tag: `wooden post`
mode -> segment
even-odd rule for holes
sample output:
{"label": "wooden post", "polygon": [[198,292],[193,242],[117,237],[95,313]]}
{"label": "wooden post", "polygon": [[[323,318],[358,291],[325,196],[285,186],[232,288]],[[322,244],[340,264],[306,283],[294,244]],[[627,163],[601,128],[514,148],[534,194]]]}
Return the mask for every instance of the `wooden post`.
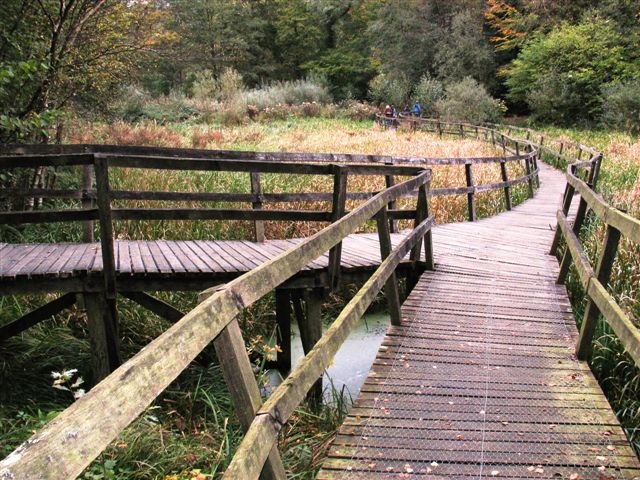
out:
{"label": "wooden post", "polygon": [[[398,286],[395,270],[386,282],[384,289],[388,304],[390,318],[392,325],[401,326],[401,305],[398,292]],[[384,206],[376,216],[379,238],[381,257],[381,261],[384,261],[390,254],[392,250],[391,240],[389,228],[389,223],[387,214],[387,210]]]}
{"label": "wooden post", "polygon": [[[107,159],[95,153],[94,158],[94,166],[96,179],[97,203],[99,213],[100,239],[103,264],[103,299],[105,304],[101,305],[102,300],[93,299],[95,310],[94,321],[103,321],[106,334],[106,340],[109,344],[108,350],[109,354],[108,361],[112,371],[122,363],[119,351],[119,332],[116,301],[116,273],[113,228],[111,214],[111,198],[108,174]],[[87,307],[88,315],[91,310]]]}
{"label": "wooden post", "polygon": [[[423,220],[429,217],[430,213],[429,210],[428,197],[427,193],[430,188],[430,182],[419,187],[418,194],[418,212],[423,212],[416,217],[421,217]],[[433,251],[432,231],[429,229],[424,238],[425,250],[425,254],[426,270],[435,270],[435,265]],[[420,222],[416,221],[416,225]]]}
{"label": "wooden post", "polygon": [[[506,208],[508,211],[512,210],[512,201],[510,191],[510,186],[504,186],[505,204]],[[508,182],[508,173],[507,169],[506,160],[502,159],[500,163],[501,177],[503,182]]]}
{"label": "wooden post", "polygon": [[[394,184],[394,175],[385,175],[385,182],[386,188],[391,188]],[[397,221],[390,218],[389,225],[389,229],[391,233],[395,233],[397,230]],[[388,203],[388,209],[392,210],[396,209],[397,202],[398,201],[394,200]],[[393,165],[393,159],[385,162],[386,165]]]}
{"label": "wooden post", "polygon": [[[573,227],[573,231],[578,237],[585,219],[588,205],[586,201],[581,196]],[[565,282],[572,259],[571,255],[568,249],[566,249],[563,256],[560,266],[560,270],[556,284],[562,284]]]}
{"label": "wooden post", "polygon": [[[311,288],[313,289],[295,290],[293,293],[293,298],[300,335],[304,353],[307,355],[322,336],[322,322],[321,311],[323,295],[323,288]],[[322,401],[322,375],[307,392],[307,399],[313,403]],[[304,309],[301,303],[304,302]]]}
{"label": "wooden post", "polygon": [[[93,208],[94,201],[87,196],[88,191],[92,189],[93,185],[93,177],[91,165],[82,165],[82,186],[83,194],[82,205],[83,209],[89,209]],[[85,221],[83,224],[83,243],[94,243],[94,221]]]}
{"label": "wooden post", "polygon": [[599,178],[601,166],[603,158],[603,157],[602,153],[596,157],[594,169],[595,169],[595,173],[593,174],[591,180],[592,188],[595,192],[596,190]]}
{"label": "wooden post", "polygon": [[474,182],[472,170],[472,164],[469,163],[465,164],[465,169],[466,183],[467,187],[473,190],[467,193],[468,209],[468,217],[469,221],[476,221],[476,211],[474,187]]}
{"label": "wooden post", "polygon": [[[619,231],[610,225],[607,225],[604,242],[604,247],[599,258],[596,271],[596,276],[599,282],[606,288],[609,281],[619,242],[621,235]],[[589,298],[585,311],[579,337],[576,348],[576,355],[579,360],[587,360],[591,354],[592,350],[592,342],[596,327],[598,318],[600,312],[594,302]]]}
{"label": "wooden post", "polygon": [[[251,172],[250,175],[251,189],[251,193],[256,196],[256,200],[252,203],[252,207],[254,210],[258,210],[262,209],[261,190],[260,173],[256,172]],[[254,220],[254,237],[256,242],[265,242],[265,237],[264,222],[261,220]]]}
{"label": "wooden post", "polygon": [[[347,171],[341,166],[335,165],[334,181],[333,202],[331,221],[335,222],[341,218],[345,212],[347,192]],[[339,286],[340,277],[342,242],[340,242],[329,251],[329,258],[328,267],[330,282],[330,288],[333,290]]]}
{"label": "wooden post", "polygon": [[104,292],[85,292],[81,294],[81,300],[84,305],[87,316],[87,322],[91,351],[91,366],[93,378],[92,379],[94,385],[106,377],[120,365],[119,340],[117,333],[114,329],[113,319],[111,313],[111,309]]}
{"label": "wooden post", "polygon": [[[571,184],[567,183],[563,198],[563,205],[562,209],[564,216],[566,216],[571,206],[572,200],[575,192],[575,188]],[[550,251],[550,255],[555,255],[562,235],[562,233],[559,226],[556,226],[556,230]]]}
{"label": "wooden post", "polygon": [[537,173],[535,173],[535,178],[536,188],[540,189],[540,181],[538,169],[538,152],[535,152],[533,156],[532,157],[532,161],[533,171]]}
{"label": "wooden post", "polygon": [[491,135],[491,139],[492,145],[496,146],[495,133],[493,129],[490,130]]}
{"label": "wooden post", "polygon": [[[246,352],[245,346],[237,319],[234,319],[218,336],[214,341],[215,350],[222,369],[223,375],[229,390],[236,414],[244,431],[248,430],[262,404],[261,394],[253,373],[252,367]],[[285,480],[286,474],[276,444],[271,450],[263,468],[260,478],[264,480]]]}
{"label": "wooden post", "polygon": [[291,312],[290,291],[286,289],[276,288],[275,292],[276,304],[277,337],[281,352],[277,352],[276,366],[282,376],[286,376],[291,369]]}
{"label": "wooden post", "polygon": [[[533,198],[534,192],[533,184],[533,180],[530,176],[527,181],[528,189],[528,198]],[[529,156],[524,159],[524,162],[526,175],[531,175],[532,171],[531,165]],[[517,153],[518,157],[520,155],[518,145],[516,142]]]}
{"label": "wooden post", "polygon": [[437,128],[440,139],[441,138],[443,134],[442,129],[441,123],[439,119],[437,122]]}
{"label": "wooden post", "polygon": [[461,123],[459,126],[461,138],[465,138],[464,127]]}
{"label": "wooden post", "polygon": [[602,158],[602,154],[598,154],[592,161],[587,182],[591,185],[591,189],[595,191],[597,182],[599,175],[599,170]]}

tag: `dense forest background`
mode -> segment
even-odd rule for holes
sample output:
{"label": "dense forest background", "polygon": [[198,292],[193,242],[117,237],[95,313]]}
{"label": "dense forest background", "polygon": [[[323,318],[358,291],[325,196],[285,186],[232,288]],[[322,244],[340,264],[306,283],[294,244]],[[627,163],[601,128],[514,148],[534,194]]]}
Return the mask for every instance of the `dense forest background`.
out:
{"label": "dense forest background", "polygon": [[[322,102],[367,101],[375,105],[392,102],[399,108],[418,99],[425,105],[425,114],[464,117],[469,120],[491,120],[504,113],[530,116],[535,121],[567,125],[599,123],[637,133],[640,122],[640,0],[199,0],[5,0],[0,11],[0,141],[21,141],[44,135],[63,113],[129,117],[143,114],[131,104],[133,100],[164,98],[185,116],[195,114],[198,106],[178,99],[210,99],[220,103],[237,101],[237,91],[254,92],[235,108],[250,113],[260,102],[259,91],[297,81],[303,88],[316,88],[315,93],[302,98]],[[480,114],[456,111],[455,105],[479,104]],[[438,107],[438,102],[448,99],[449,104]],[[285,96],[282,102],[294,102]]]}

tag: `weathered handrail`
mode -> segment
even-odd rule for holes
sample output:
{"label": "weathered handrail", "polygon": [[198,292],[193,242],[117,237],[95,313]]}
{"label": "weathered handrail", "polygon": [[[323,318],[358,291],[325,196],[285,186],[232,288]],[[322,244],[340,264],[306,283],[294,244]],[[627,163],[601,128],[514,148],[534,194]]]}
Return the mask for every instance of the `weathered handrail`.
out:
{"label": "weathered handrail", "polygon": [[[495,129],[458,122],[442,122],[438,120],[401,116],[398,121],[447,134],[480,137],[480,132],[484,135],[482,139],[502,148],[505,155],[500,157],[454,158],[427,158],[380,155],[262,152],[102,145],[86,144],[82,145],[18,146],[0,146],[0,155],[33,156],[44,155],[75,156],[81,158],[85,155],[97,154],[111,157],[110,164],[127,161],[133,167],[132,159],[143,157],[147,166],[151,155],[166,166],[171,158],[190,159],[191,168],[198,168],[197,159],[205,159],[209,162],[233,160],[232,164],[242,161],[259,162],[263,165],[262,172],[279,171],[281,163],[303,165],[303,169],[309,170],[316,164],[337,163],[349,165],[355,163],[393,165],[414,165],[419,166],[464,165],[466,184],[460,187],[431,189],[429,196],[467,195],[468,219],[473,222],[476,218],[475,194],[502,189],[504,193],[504,206],[509,211],[512,206],[511,187],[527,183],[530,198],[538,184],[537,150],[531,148],[532,143],[524,140],[511,138]],[[256,241],[264,241],[263,220],[291,220],[290,214],[273,210],[268,213],[258,212],[264,203],[295,201],[333,201],[332,193],[280,194],[262,193],[259,172],[251,170],[251,194],[232,194],[157,192],[111,192],[112,199],[141,200],[175,200],[180,195],[181,200],[203,201],[251,202],[253,207]],[[5,195],[30,198],[48,193],[50,197],[65,198],[82,198],[90,202],[95,193],[89,189],[71,194],[59,191],[32,190],[28,193],[17,189],[5,190]],[[500,165],[501,182],[479,185],[474,180],[473,165],[496,163]],[[232,211],[202,213],[202,219],[223,219],[246,220],[251,214]],[[513,179],[509,179],[508,164],[513,162],[523,162],[526,174]],[[348,192],[346,200],[361,200],[369,198],[376,192]],[[328,221],[321,214],[308,212],[302,220],[315,221]],[[389,170],[385,176],[387,187],[394,184],[394,174]],[[114,213],[114,218],[128,218],[132,211]],[[170,212],[158,214],[160,219],[166,219]],[[389,215],[394,219],[400,218],[392,210]],[[180,211],[181,216],[191,212]]]}
{"label": "weathered handrail", "polygon": [[433,218],[429,217],[419,224],[382,263],[373,275],[358,292],[339,315],[328,330],[283,382],[270,396],[263,406],[259,409],[223,478],[228,479],[254,479],[258,477],[283,425],[287,422],[297,406],[304,400],[306,394],[325,369],[329,367],[335,355],[361,316],[390,277],[401,260],[420,240],[433,225]]}
{"label": "weathered handrail", "polygon": [[[592,352],[594,335],[600,313],[614,331],[623,347],[640,368],[640,331],[623,311],[606,288],[609,280],[619,241],[622,236],[637,245],[640,244],[640,221],[611,206],[598,194],[592,188],[602,157],[599,152],[591,152],[592,156],[589,162],[577,162],[566,168],[567,187],[565,194],[563,208],[557,212],[558,225],[551,253],[556,254],[560,237],[566,242],[567,248],[561,262],[558,283],[564,283],[571,260],[574,264],[588,300],[576,348],[576,354],[579,359],[588,359]],[[592,266],[579,238],[580,230],[585,220],[587,208],[606,225],[606,230],[595,271]],[[573,197],[577,193],[581,201],[573,224],[568,221],[568,213]],[[591,168],[586,182],[578,176],[578,169]]]}
{"label": "weathered handrail", "polygon": [[[388,127],[389,120],[393,120],[393,126],[407,126],[412,130],[418,129],[437,133],[441,136],[445,134],[454,136],[476,138],[493,144],[502,148],[504,156],[500,157],[489,157],[458,159],[426,159],[425,165],[464,165],[465,169],[466,186],[454,188],[437,188],[431,189],[430,196],[467,194],[468,218],[472,222],[476,219],[475,208],[475,193],[503,189],[505,198],[505,208],[510,211],[512,207],[511,187],[524,183],[528,183],[528,194],[530,199],[533,195],[535,187],[539,186],[538,152],[533,143],[527,140],[513,137],[506,135],[495,128],[461,122],[449,122],[436,119],[401,115],[391,119],[382,115],[378,114],[375,120],[384,127]],[[474,181],[472,166],[481,163],[500,163],[500,172],[502,181],[483,185],[476,185]],[[513,162],[523,162],[526,174],[514,179],[509,179],[507,164]]]}
{"label": "weathered handrail", "polygon": [[[362,223],[384,211],[389,203],[415,189],[421,189],[422,211],[416,214],[420,224],[411,236],[411,243],[403,242],[403,248],[413,244],[412,258],[417,262],[416,249],[425,235],[425,252],[429,255],[432,250],[427,233],[434,220],[427,218],[426,193],[431,176],[431,171],[424,171],[413,178],[384,190],[362,205],[296,246],[229,283],[213,294],[135,356],[120,367],[0,463],[0,478],[40,478],[51,479],[74,478],[82,472],[87,465],[168,386],[209,343],[232,325],[237,314],[296,273],[311,261],[337,245],[344,238],[356,230]],[[385,260],[384,279],[389,278],[391,266],[401,253],[397,253]],[[377,274],[376,286],[383,284],[383,274]],[[109,412],[108,416],[96,415],[96,412]],[[383,229],[383,237],[388,236],[388,230]],[[388,243],[385,238],[381,238],[381,245]],[[279,471],[276,463],[272,471]],[[432,259],[427,258],[427,264],[432,264]]]}

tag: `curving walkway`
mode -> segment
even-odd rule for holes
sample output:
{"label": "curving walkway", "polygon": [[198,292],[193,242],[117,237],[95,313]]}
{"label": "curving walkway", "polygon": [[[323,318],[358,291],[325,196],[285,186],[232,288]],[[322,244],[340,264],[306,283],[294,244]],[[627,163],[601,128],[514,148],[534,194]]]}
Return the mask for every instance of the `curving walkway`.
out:
{"label": "curving walkway", "polygon": [[556,285],[557,260],[548,253],[565,182],[562,174],[540,164],[541,187],[535,198],[502,215],[472,223],[448,224],[433,230],[436,271],[425,273],[403,306],[403,327],[390,327],[360,394],[332,446],[318,479],[435,478],[640,479],[640,464],[586,363],[576,361],[573,353],[577,332],[564,286]]}

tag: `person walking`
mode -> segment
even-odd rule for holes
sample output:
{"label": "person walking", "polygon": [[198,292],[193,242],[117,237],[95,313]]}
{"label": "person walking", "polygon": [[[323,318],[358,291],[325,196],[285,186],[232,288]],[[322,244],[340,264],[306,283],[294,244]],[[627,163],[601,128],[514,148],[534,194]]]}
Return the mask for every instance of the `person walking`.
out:
{"label": "person walking", "polygon": [[419,102],[416,100],[413,107],[413,115],[416,117],[421,117],[422,109],[422,108]]}

